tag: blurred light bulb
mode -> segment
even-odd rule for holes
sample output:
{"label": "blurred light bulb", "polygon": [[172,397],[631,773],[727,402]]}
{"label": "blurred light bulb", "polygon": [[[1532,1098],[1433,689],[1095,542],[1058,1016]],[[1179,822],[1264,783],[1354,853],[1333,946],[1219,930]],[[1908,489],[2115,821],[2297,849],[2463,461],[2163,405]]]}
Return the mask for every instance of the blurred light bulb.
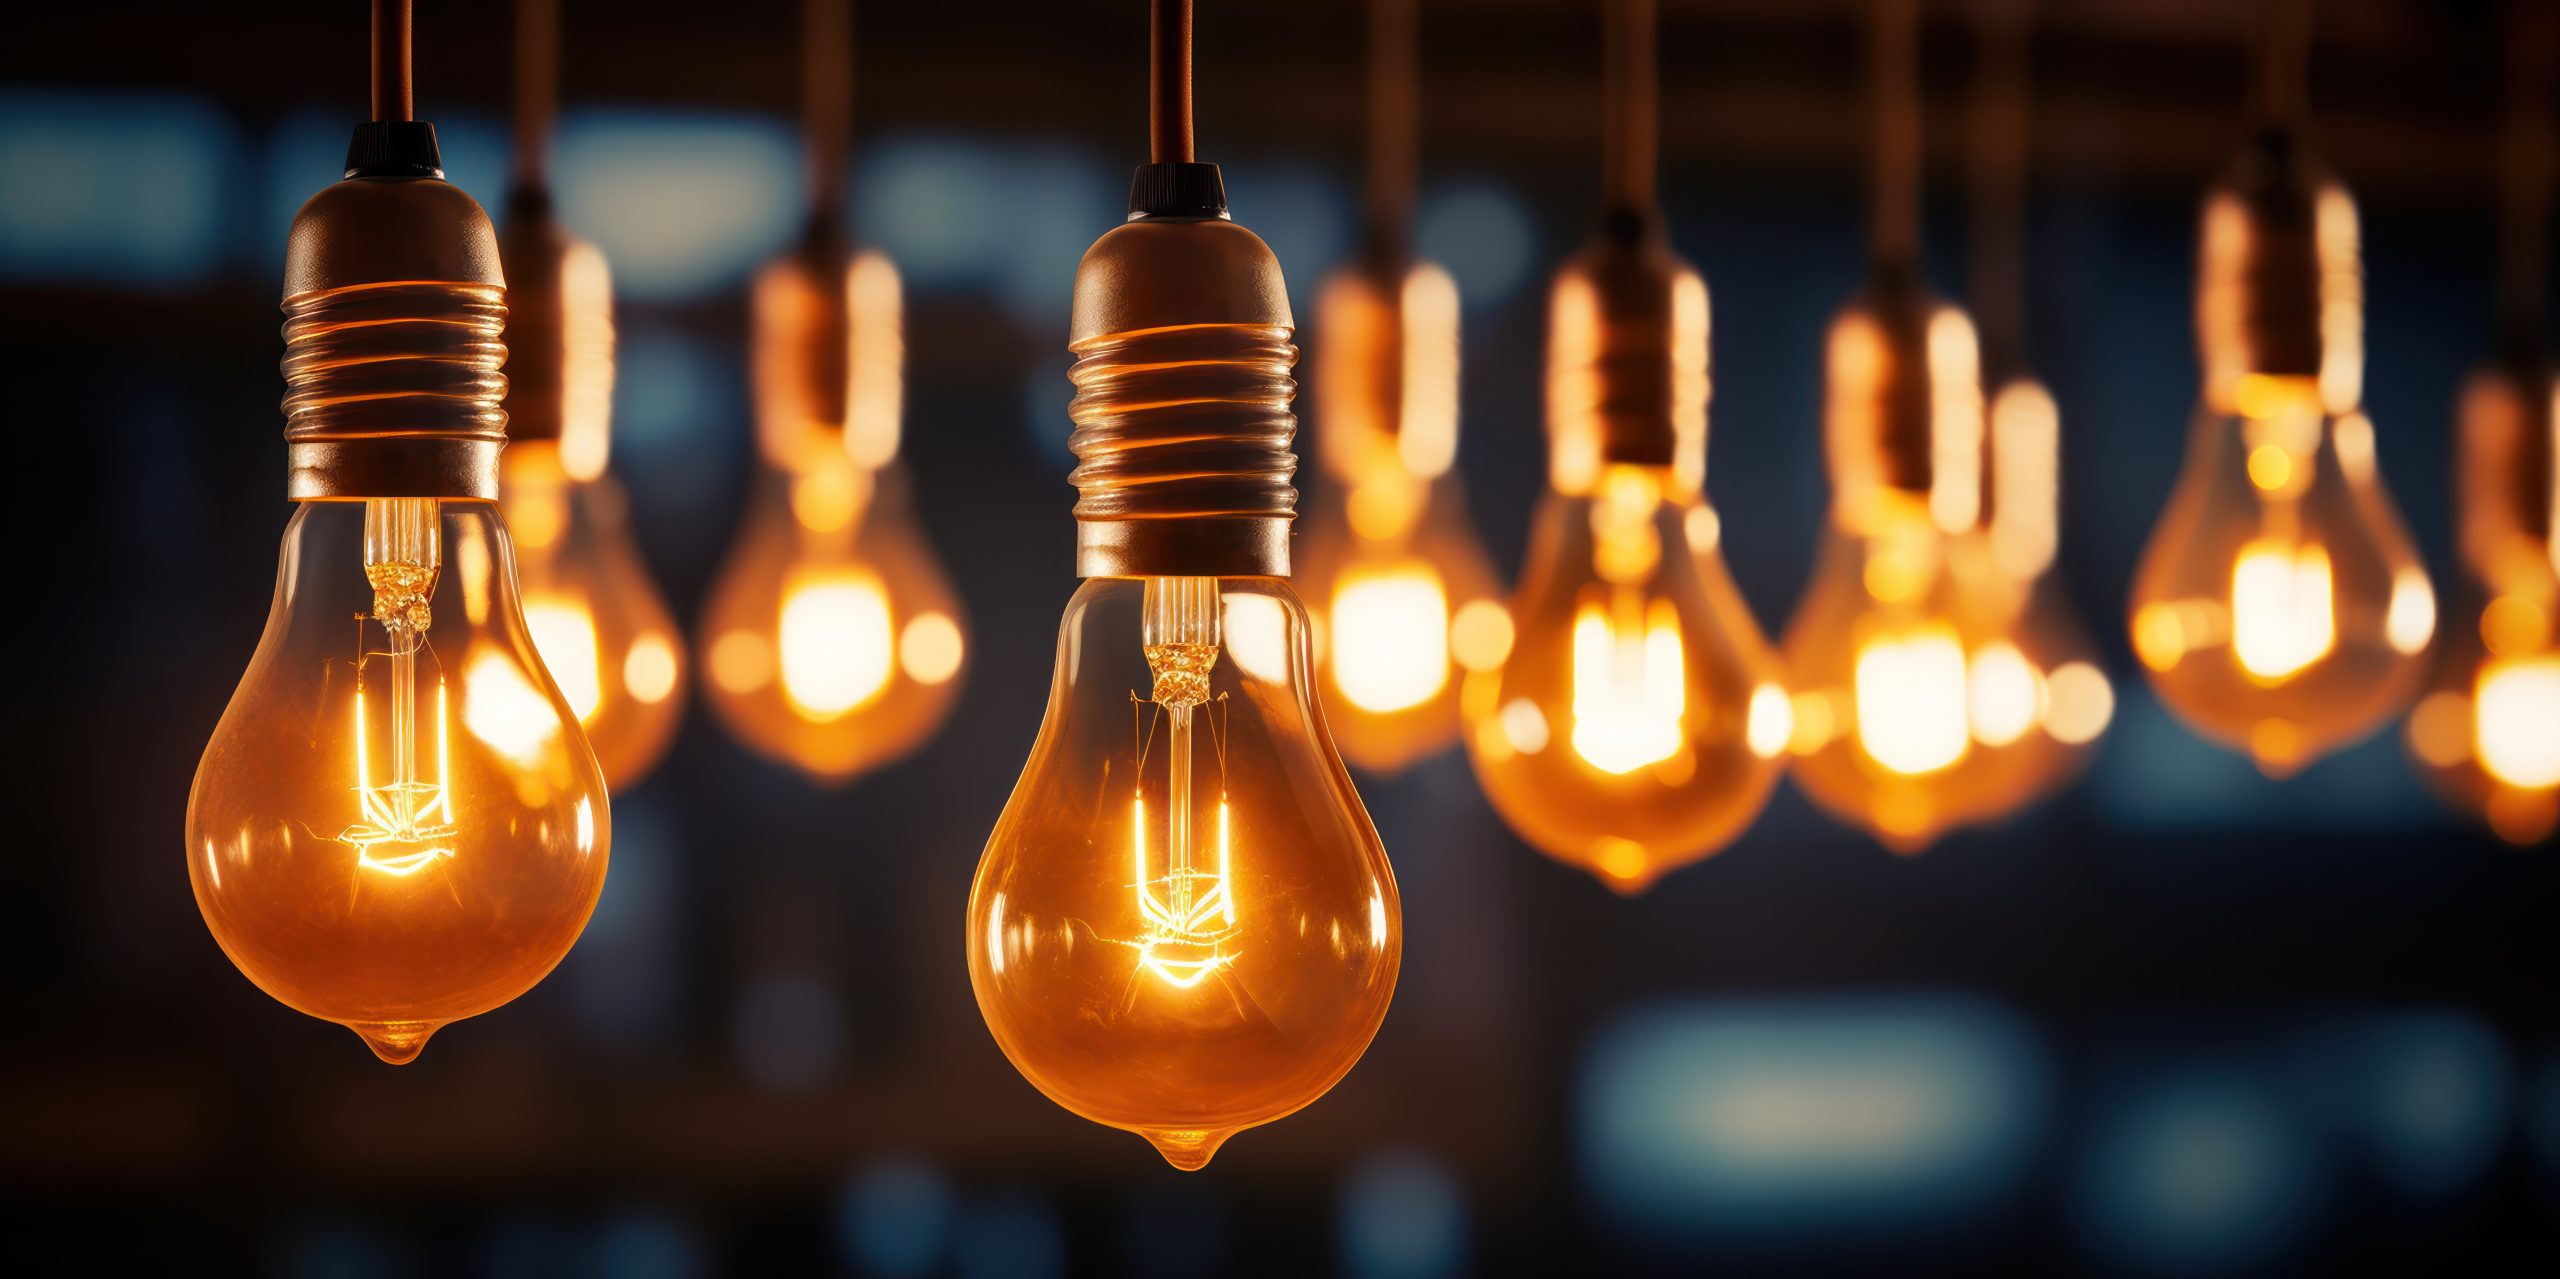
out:
{"label": "blurred light bulb", "polygon": [[1721,559],[1721,525],[1702,493],[1706,429],[1708,300],[1704,282],[1641,222],[1590,247],[1559,274],[1552,300],[1549,366],[1550,491],[1542,501],[1510,619],[1516,633],[1499,667],[1471,671],[1465,689],[1470,755],[1489,800],[1514,831],[1550,856],[1590,871],[1619,892],[1639,892],[1661,874],[1723,848],[1759,813],[1776,781],[1792,712],[1764,639]]}
{"label": "blurred light bulb", "polygon": [[2514,844],[2537,843],[2560,829],[2560,540],[2554,540],[2554,507],[2560,507],[2560,382],[2544,372],[2538,359],[2514,361],[2473,375],[2460,402],[2458,496],[2462,577],[2433,682],[2407,724],[2407,743],[2436,792]]}
{"label": "blurred light bulb", "polygon": [[1460,723],[1460,673],[1499,664],[1509,644],[1491,567],[1466,515],[1454,462],[1457,425],[1458,301],[1454,285],[1440,268],[1426,264],[1390,280],[1365,267],[1335,276],[1323,290],[1316,394],[1329,498],[1307,520],[1301,576],[1316,614],[1320,682],[1327,721],[1346,759],[1363,768],[1392,773],[1455,744]]}
{"label": "blurred light bulb", "polygon": [[1795,778],[1823,808],[1868,828],[1897,851],[1917,851],[1953,825],[2005,816],[2065,778],[2112,714],[2112,692],[2048,578],[2055,547],[2057,418],[2050,398],[2031,380],[2011,384],[1985,409],[1973,326],[1959,309],[1928,296],[1905,271],[1888,271],[1834,322],[1827,409],[1834,501],[1816,571],[1783,641],[1796,702]]}
{"label": "blurred light bulb", "polygon": [[[301,503],[285,533],[274,605],[254,656],[206,749],[189,800],[185,838],[196,899],[217,941],[248,977],[287,1006],[353,1028],[385,1062],[410,1061],[440,1026],[502,1005],[539,981],[569,950],[600,897],[610,835],[606,787],[573,712],[539,659],[517,591],[518,573],[496,503],[504,304],[488,222],[468,197],[437,179],[405,175],[436,168],[430,132],[403,121],[360,129],[349,179],[315,196],[296,221],[286,275],[289,495]],[[436,280],[454,262],[485,264],[476,280]]]}
{"label": "blurred light bulb", "polygon": [[1359,1059],[1385,1016],[1401,960],[1401,905],[1384,850],[1330,742],[1318,704],[1310,620],[1286,581],[1292,490],[1291,320],[1277,262],[1258,238],[1225,217],[1214,166],[1165,162],[1140,169],[1131,219],[1095,244],[1078,272],[1074,326],[1079,590],[1065,611],[1049,705],[1029,761],[987,845],[970,895],[966,951],[978,1005],[1006,1058],[1044,1094],[1080,1116],[1143,1136],[1179,1169],[1199,1169],[1235,1132],[1292,1114],[1326,1092]]}
{"label": "blurred light bulb", "polygon": [[2435,597],[2376,471],[2372,425],[2358,407],[2363,359],[2357,214],[2350,197],[2285,134],[2276,131],[2249,152],[2205,203],[2198,306],[2207,380],[2179,483],[2143,557],[2130,604],[2133,645],[2163,702],[2201,734],[2251,754],[2264,772],[2280,777],[2371,731],[2405,705],[2416,690],[2435,623]]}
{"label": "blurred light bulb", "polygon": [[599,251],[559,229],[543,189],[531,185],[515,193],[501,247],[512,284],[509,297],[510,446],[501,463],[501,502],[517,553],[526,617],[546,665],[582,724],[610,787],[625,788],[644,778],[664,754],[682,717],[684,674],[677,628],[638,548],[623,487],[607,470],[614,350],[609,271]]}
{"label": "blurred light bulb", "polygon": [[828,783],[900,758],[923,743],[945,719],[958,689],[967,643],[959,604],[915,521],[898,455],[903,349],[900,289],[894,266],[874,251],[842,260],[822,245],[776,263],[761,276],[755,290],[755,339],[760,458],[744,524],[714,585],[701,628],[708,701],[745,744]]}

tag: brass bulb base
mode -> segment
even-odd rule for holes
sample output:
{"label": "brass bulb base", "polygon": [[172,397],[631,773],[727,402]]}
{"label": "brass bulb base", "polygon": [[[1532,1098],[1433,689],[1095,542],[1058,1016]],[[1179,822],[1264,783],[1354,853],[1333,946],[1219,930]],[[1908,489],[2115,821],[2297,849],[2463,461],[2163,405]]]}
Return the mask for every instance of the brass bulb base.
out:
{"label": "brass bulb base", "polygon": [[505,288],[497,241],[486,215],[468,195],[434,176],[356,176],[326,187],[304,205],[290,232],[284,288],[288,496],[297,501],[401,497],[494,500],[498,491],[498,456],[505,443]]}
{"label": "brass bulb base", "polygon": [[1287,576],[1290,528],[1295,512],[1294,325],[1279,264],[1257,235],[1222,217],[1138,217],[1107,233],[1086,254],[1078,271],[1071,333],[1075,472],[1079,576]]}
{"label": "brass bulb base", "polygon": [[1615,464],[1670,468],[1692,489],[1703,484],[1709,381],[1707,292],[1699,273],[1670,249],[1656,218],[1613,216],[1603,234],[1561,269],[1551,292],[1548,364],[1548,419],[1553,477],[1560,492],[1584,493],[1603,466]]}
{"label": "brass bulb base", "polygon": [[1958,532],[1975,525],[1983,511],[1983,406],[1978,345],[1971,322],[1960,309],[1931,292],[1914,265],[1884,262],[1833,322],[1827,344],[1825,418],[1826,450],[1838,517],[1858,526],[1883,508],[1887,490],[1925,498],[1943,531]]}
{"label": "brass bulb base", "polygon": [[2318,379],[2333,409],[2353,408],[2360,392],[2362,279],[2356,212],[2346,191],[2301,141],[2283,130],[2269,130],[2243,152],[2207,196],[2203,211],[2196,314],[2208,401],[2227,412],[2237,407],[2241,383],[2250,377]]}

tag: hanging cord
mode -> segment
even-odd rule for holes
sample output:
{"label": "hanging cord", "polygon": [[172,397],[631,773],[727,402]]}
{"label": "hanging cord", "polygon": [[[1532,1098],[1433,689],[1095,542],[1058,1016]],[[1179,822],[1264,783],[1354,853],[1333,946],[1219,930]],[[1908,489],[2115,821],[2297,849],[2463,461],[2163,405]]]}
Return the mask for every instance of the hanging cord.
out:
{"label": "hanging cord", "polygon": [[371,119],[380,122],[404,122],[414,119],[411,38],[411,0],[373,0],[371,11]]}
{"label": "hanging cord", "polygon": [[1611,218],[1649,218],[1657,204],[1658,132],[1658,91],[1655,0],[1609,0],[1604,12],[1604,210]]}
{"label": "hanging cord", "polygon": [[2555,149],[2560,149],[2560,138],[2555,138],[2553,84],[2560,67],[2560,10],[2541,0],[2509,0],[2507,19],[2506,117],[2503,128],[2500,181],[2499,310],[2500,341],[2515,357],[2538,362],[2544,340],[2548,231],[2552,210]]}
{"label": "hanging cord", "polygon": [[1995,383],[2025,371],[2024,274],[2026,231],[2025,193],[2030,137],[2028,62],[2032,0],[1976,0],[1979,55],[1972,115],[1973,205],[1969,292],[1987,372]]}
{"label": "hanging cord", "polygon": [[1192,85],[1193,0],[1151,0],[1150,9],[1150,160],[1155,163],[1190,163],[1195,161]]}
{"label": "hanging cord", "polygon": [[804,8],[803,69],[805,167],[809,194],[810,227],[813,234],[832,234],[841,226],[846,190],[846,173],[852,99],[852,21],[850,0],[807,0]]}
{"label": "hanging cord", "polygon": [[540,190],[546,183],[558,96],[559,58],[559,0],[517,0],[515,62],[512,181],[519,190]]}
{"label": "hanging cord", "polygon": [[1418,67],[1415,0],[1372,0],[1368,70],[1369,121],[1365,202],[1365,232],[1372,255],[1391,265],[1401,259],[1416,186]]}
{"label": "hanging cord", "polygon": [[2256,97],[2261,126],[2273,132],[2294,133],[2304,125],[2308,116],[2307,73],[2312,17],[2310,0],[2261,0]]}
{"label": "hanging cord", "polygon": [[1917,269],[1919,226],[1918,194],[1921,135],[1920,103],[1917,80],[1917,0],[1874,0],[1871,46],[1875,137],[1871,245],[1875,266],[1888,270]]}

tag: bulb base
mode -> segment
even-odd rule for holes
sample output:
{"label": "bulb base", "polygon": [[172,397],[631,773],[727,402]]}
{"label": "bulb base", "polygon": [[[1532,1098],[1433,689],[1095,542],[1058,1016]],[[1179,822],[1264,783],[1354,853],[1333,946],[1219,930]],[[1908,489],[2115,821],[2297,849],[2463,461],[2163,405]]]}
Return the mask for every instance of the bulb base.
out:
{"label": "bulb base", "polygon": [[1547,387],[1552,479],[1560,493],[1587,493],[1603,465],[1669,467],[1693,490],[1703,484],[1709,384],[1707,290],[1697,271],[1671,251],[1655,217],[1611,216],[1602,235],[1561,269],[1551,292]]}
{"label": "bulb base", "polygon": [[2358,221],[2353,200],[2304,143],[2284,129],[2262,133],[2208,194],[2203,208],[2196,316],[2208,401],[2227,412],[2235,409],[2242,380],[2253,376],[2317,378],[2329,406],[2342,412],[2359,401],[2362,363],[2362,282]]}

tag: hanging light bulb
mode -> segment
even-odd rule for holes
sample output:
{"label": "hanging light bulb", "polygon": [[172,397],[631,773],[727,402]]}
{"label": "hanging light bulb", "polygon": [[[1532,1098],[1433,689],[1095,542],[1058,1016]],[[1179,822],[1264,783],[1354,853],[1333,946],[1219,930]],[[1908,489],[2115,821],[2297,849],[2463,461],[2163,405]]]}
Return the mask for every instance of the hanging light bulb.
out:
{"label": "hanging light bulb", "polygon": [[2560,825],[2560,520],[2560,387],[2545,351],[2543,290],[2554,144],[2551,116],[2554,49],[2560,49],[2560,22],[2547,6],[2515,5],[2506,46],[2511,59],[2501,266],[2501,320],[2498,358],[2470,378],[2459,405],[2457,472],[2461,580],[2433,684],[2409,719],[2407,743],[2437,791],[2511,842],[2525,845],[2548,839]]}
{"label": "hanging light bulb", "polygon": [[1758,815],[1776,781],[1790,726],[1789,702],[1766,644],[1720,557],[1720,521],[1704,497],[1708,300],[1701,277],[1669,249],[1655,195],[1655,83],[1652,0],[1612,0],[1610,18],[1608,202],[1601,235],[1561,271],[1552,293],[1548,380],[1551,486],[1536,515],[1525,573],[1510,610],[1518,636],[1500,667],[1470,674],[1465,692],[1470,754],[1488,798],[1513,830],[1553,858],[1587,869],[1619,892],[1638,893],[1662,873],[1721,849]]}
{"label": "hanging light bulb", "polygon": [[599,900],[610,842],[606,790],[577,719],[538,657],[516,590],[516,565],[497,507],[505,302],[496,239],[477,204],[442,179],[432,126],[411,119],[407,0],[374,4],[374,121],[356,128],[344,180],[316,194],[294,221],[285,276],[288,493],[299,505],[286,531],[274,604],[254,657],[206,749],[190,795],[186,827],[190,877],[207,924],[229,957],[261,988],[294,1009],[353,1028],[385,1062],[408,1062],[440,1026],[500,1006],[530,988],[566,954]]}
{"label": "hanging light bulb", "polygon": [[1302,572],[1317,629],[1319,678],[1327,720],[1346,759],[1366,769],[1391,773],[1456,743],[1462,674],[1498,665],[1509,648],[1511,629],[1490,565],[1466,514],[1462,485],[1454,467],[1458,420],[1458,297],[1449,275],[1434,264],[1410,262],[1406,244],[1414,168],[1415,20],[1413,0],[1375,0],[1372,6],[1368,204],[1360,259],[1325,283],[1321,296],[1316,374],[1320,453],[1328,484],[1305,532]]}
{"label": "hanging light bulb", "polygon": [[[2023,377],[1985,408],[1978,334],[1964,312],[1932,295],[1922,276],[1918,230],[1919,110],[1915,0],[1884,0],[1875,9],[1877,172],[1870,282],[1834,322],[1828,345],[1827,431],[1834,500],[1815,574],[1784,638],[1794,702],[1795,778],[1817,803],[1903,852],[1918,851],[1952,825],[2007,814],[2059,778],[2072,748],[2096,735],[2113,709],[2111,692],[2045,579],[2054,554],[2057,413],[2040,386]],[[2015,312],[2005,295],[1994,310]]]}
{"label": "hanging light bulb", "polygon": [[2163,702],[2204,736],[2248,752],[2270,776],[2282,776],[2370,732],[2408,703],[2423,676],[2436,613],[2434,594],[2378,475],[2373,426],[2361,408],[2362,298],[2356,209],[2346,193],[2302,141],[2302,68],[2309,18],[2307,0],[2268,0],[2263,132],[2205,201],[2197,315],[2205,373],[2204,405],[2193,428],[2183,473],[2142,560],[2132,595],[2130,636]]}
{"label": "hanging light bulb", "polygon": [[1234,1132],[1286,1116],[1324,1094],[1359,1059],[1385,1015],[1401,960],[1401,910],[1392,870],[1316,708],[1307,614],[1286,582],[1292,509],[1291,318],[1279,266],[1258,237],[1228,219],[1218,168],[1192,161],[1188,0],[1153,4],[1153,160],[1136,172],[1128,220],[1089,250],[1078,271],[1073,322],[1079,590],[1066,607],[1050,704],[1028,764],[989,841],[970,895],[966,956],[980,1009],[1004,1054],[1042,1093],[1079,1116],[1144,1136],[1177,1168],[1199,1169]]}
{"label": "hanging light bulb", "polygon": [[701,655],[711,705],[740,741],[823,782],[839,782],[910,753],[938,729],[956,697],[968,645],[963,613],[916,520],[899,454],[903,358],[901,285],[894,266],[878,251],[849,252],[840,232],[849,78],[850,20],[846,0],[808,0],[807,55],[809,167],[814,206],[798,250],[769,265],[753,286],[753,345],[759,459],[742,528],[714,585],[701,627]]}
{"label": "hanging light bulb", "polygon": [[682,714],[685,673],[680,635],[636,545],[624,489],[607,469],[613,364],[610,282],[605,260],[593,246],[568,233],[556,220],[546,174],[558,66],[556,0],[518,0],[516,156],[501,250],[509,284],[507,325],[510,445],[501,462],[501,504],[515,545],[525,614],[545,664],[586,731],[608,785],[618,789],[640,781],[664,754]]}

